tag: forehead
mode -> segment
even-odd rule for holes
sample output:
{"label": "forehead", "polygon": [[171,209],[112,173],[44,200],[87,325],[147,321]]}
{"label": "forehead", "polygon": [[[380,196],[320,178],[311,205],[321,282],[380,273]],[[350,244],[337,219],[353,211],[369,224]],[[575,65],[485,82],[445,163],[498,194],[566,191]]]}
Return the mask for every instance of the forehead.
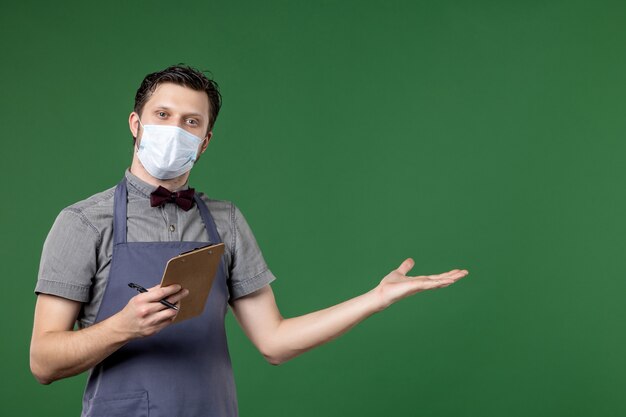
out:
{"label": "forehead", "polygon": [[163,83],[158,85],[144,105],[144,110],[165,107],[181,113],[196,113],[209,115],[209,100],[205,91],[197,91],[187,87],[171,83]]}

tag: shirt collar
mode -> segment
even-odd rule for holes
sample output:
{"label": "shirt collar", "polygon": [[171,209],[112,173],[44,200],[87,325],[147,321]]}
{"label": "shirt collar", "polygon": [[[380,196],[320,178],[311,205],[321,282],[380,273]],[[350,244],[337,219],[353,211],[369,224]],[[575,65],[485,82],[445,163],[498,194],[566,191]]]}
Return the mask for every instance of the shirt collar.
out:
{"label": "shirt collar", "polygon": [[[158,188],[158,187],[150,184],[142,180],[130,172],[130,169],[127,169],[125,173],[125,177],[129,185],[136,191],[141,195],[147,198],[150,198],[150,194]],[[176,191],[186,190],[189,188],[188,183],[187,183]]]}

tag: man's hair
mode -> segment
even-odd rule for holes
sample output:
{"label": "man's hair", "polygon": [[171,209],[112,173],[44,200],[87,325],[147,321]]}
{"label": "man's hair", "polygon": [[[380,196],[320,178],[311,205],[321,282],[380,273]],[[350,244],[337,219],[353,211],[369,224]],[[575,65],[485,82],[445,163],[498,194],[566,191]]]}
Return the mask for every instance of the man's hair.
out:
{"label": "man's hair", "polygon": [[145,104],[159,85],[163,83],[171,83],[190,88],[197,91],[204,91],[208,95],[209,103],[209,132],[213,127],[221,107],[221,96],[218,85],[216,82],[209,78],[202,72],[189,66],[182,64],[177,64],[169,67],[163,70],[149,74],[144,78],[135,96],[135,100],[134,111],[140,115]]}

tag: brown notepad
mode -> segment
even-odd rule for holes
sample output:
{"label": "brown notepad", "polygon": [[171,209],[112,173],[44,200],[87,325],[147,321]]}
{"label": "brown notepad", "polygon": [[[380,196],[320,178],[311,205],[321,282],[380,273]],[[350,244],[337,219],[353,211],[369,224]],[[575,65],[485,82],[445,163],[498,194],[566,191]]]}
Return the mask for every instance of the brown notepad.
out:
{"label": "brown notepad", "polygon": [[203,311],[224,251],[224,243],[202,247],[179,255],[169,260],[166,266],[161,283],[162,287],[177,284],[189,290],[189,295],[181,300],[179,306],[179,311],[174,322],[175,323],[200,315]]}

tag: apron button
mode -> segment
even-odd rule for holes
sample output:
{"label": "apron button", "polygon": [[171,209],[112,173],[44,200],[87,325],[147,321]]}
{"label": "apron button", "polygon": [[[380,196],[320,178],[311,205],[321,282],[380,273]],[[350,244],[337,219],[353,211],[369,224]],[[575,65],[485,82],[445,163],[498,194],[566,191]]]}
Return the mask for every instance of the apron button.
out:
{"label": "apron button", "polygon": [[174,232],[175,231],[175,227],[173,224],[169,226],[169,228],[170,232]]}

